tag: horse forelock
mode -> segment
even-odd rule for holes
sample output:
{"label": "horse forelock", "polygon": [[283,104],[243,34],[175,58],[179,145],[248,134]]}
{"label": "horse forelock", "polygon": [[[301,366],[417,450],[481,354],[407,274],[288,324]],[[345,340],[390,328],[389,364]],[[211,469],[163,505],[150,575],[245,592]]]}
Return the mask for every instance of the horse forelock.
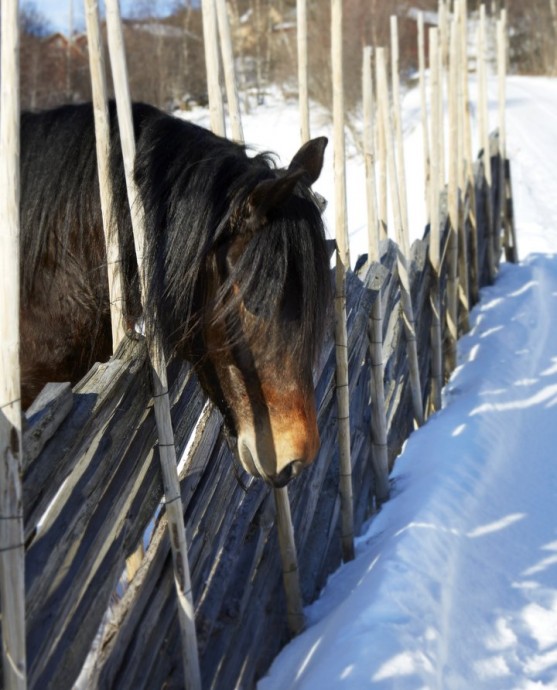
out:
{"label": "horse forelock", "polygon": [[[274,348],[288,348],[290,355],[306,361],[315,359],[327,323],[331,292],[329,262],[324,240],[324,232],[320,214],[307,190],[300,187],[287,203],[270,216],[261,228],[250,232],[239,256],[230,270],[227,280],[221,287],[219,296],[224,297],[233,285],[237,287],[237,300],[251,313],[260,317],[266,347],[272,357]],[[223,309],[218,315],[222,318],[228,306],[222,298]],[[242,236],[241,225],[236,231]],[[229,311],[235,306],[228,302]]]}

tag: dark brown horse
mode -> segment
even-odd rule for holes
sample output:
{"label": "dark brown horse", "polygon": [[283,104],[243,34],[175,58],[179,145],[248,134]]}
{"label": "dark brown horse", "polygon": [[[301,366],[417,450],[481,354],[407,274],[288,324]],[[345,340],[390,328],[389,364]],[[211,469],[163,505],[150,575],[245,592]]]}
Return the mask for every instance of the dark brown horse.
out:
{"label": "dark brown horse", "polygon": [[[130,326],[142,319],[148,332],[160,331],[166,351],[191,361],[206,392],[221,411],[231,434],[237,439],[238,456],[245,470],[280,487],[314,459],[319,445],[312,372],[329,313],[330,277],[328,254],[318,202],[310,188],[321,172],[326,138],[314,139],[301,148],[285,171],[276,169],[267,155],[249,156],[245,148],[145,105],[133,106],[137,149],[135,173],[146,215],[147,307],[143,313],[139,298],[137,269],[114,108],[111,104],[111,172],[114,189],[113,227],[117,228],[125,286],[125,315]],[[97,175],[92,107],[82,105],[22,116],[21,358],[23,406],[27,406],[47,381],[79,381],[94,361],[108,360],[112,350],[105,253]]]}

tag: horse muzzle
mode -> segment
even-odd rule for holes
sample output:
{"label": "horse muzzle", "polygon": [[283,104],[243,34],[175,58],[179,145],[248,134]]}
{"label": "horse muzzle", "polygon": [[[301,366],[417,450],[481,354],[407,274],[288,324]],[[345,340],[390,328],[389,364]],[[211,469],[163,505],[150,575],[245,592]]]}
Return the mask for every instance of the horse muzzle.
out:
{"label": "horse muzzle", "polygon": [[304,430],[297,435],[294,430],[285,435],[275,438],[266,430],[245,430],[240,432],[238,439],[238,453],[241,464],[248,473],[260,478],[276,488],[281,488],[298,475],[315,459],[319,446],[319,435],[316,427],[310,431]]}

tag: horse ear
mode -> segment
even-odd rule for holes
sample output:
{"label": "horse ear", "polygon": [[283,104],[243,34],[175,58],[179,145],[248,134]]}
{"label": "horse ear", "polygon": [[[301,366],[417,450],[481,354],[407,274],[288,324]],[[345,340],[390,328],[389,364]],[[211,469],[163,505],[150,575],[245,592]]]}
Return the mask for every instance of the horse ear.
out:
{"label": "horse ear", "polygon": [[317,180],[322,170],[324,159],[324,154],[328,141],[327,137],[318,137],[307,142],[300,148],[293,158],[289,167],[289,171],[299,170],[303,170],[306,176],[306,180],[310,186]]}
{"label": "horse ear", "polygon": [[251,193],[248,199],[248,205],[250,220],[255,224],[262,222],[266,219],[268,212],[272,209],[280,207],[293,192],[296,185],[305,175],[305,171],[300,169],[292,170],[289,169],[288,173],[281,177],[260,182]]}
{"label": "horse ear", "polygon": [[284,203],[293,192],[298,181],[303,180],[309,187],[317,180],[322,170],[324,158],[324,152],[328,142],[327,137],[319,137],[305,143],[294,156],[285,175],[281,177],[260,182],[251,193],[248,199],[249,221],[255,226],[265,221],[268,213],[271,209],[278,208]]}

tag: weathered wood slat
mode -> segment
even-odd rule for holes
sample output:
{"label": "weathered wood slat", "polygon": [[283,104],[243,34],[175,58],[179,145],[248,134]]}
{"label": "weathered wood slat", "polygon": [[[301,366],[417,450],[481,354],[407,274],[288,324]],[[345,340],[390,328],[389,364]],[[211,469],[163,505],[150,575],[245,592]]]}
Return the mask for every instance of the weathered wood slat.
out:
{"label": "weathered wood slat", "polygon": [[50,439],[57,431],[64,420],[72,409],[73,401],[73,394],[69,383],[48,383],[25,414],[25,423],[23,433],[23,444],[25,451],[21,470],[25,473]]}
{"label": "weathered wood slat", "polygon": [[[30,679],[40,687],[62,687],[64,678],[50,677],[47,661],[52,653],[57,659],[58,647],[77,664],[84,659],[122,569],[125,556],[133,551],[160,498],[162,486],[156,465],[151,462],[155,440],[154,421],[149,406],[149,392],[143,353],[129,366],[118,359],[100,367],[77,388],[76,401],[85,396],[87,412],[93,406],[98,411],[89,425],[79,413],[80,428],[70,421],[65,438],[73,437],[66,447],[67,455],[74,459],[73,470],[64,489],[58,494],[38,534],[30,543],[27,559]],[[203,402],[203,396],[196,392],[195,383],[182,372],[179,416],[189,418],[189,431],[193,427]],[[112,554],[115,565],[109,587],[105,587],[107,569],[99,556],[124,527],[126,537],[119,540],[118,554]],[[51,623],[48,613],[51,606],[59,610],[63,624],[60,638],[46,633]],[[110,382],[109,393],[91,402],[90,389],[96,377]],[[91,615],[83,619],[78,603],[82,597],[99,597]],[[79,624],[84,640],[72,636],[71,648],[64,640],[64,625],[70,631],[76,620]],[[51,469],[56,459],[55,449],[47,449],[47,464]],[[59,529],[64,529],[67,539],[60,541]],[[58,664],[63,670],[68,665],[62,659]],[[63,465],[67,466],[65,459],[59,457]],[[128,431],[135,428],[135,435]]]}

